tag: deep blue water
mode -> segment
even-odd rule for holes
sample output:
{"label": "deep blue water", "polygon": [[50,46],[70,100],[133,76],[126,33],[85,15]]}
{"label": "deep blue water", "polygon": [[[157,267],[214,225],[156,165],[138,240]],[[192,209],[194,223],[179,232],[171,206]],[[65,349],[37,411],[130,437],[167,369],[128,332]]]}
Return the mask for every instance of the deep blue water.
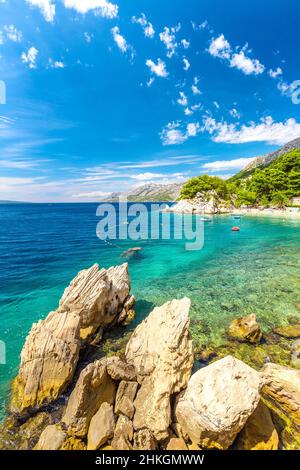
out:
{"label": "deep blue water", "polygon": [[[169,240],[137,241],[121,241],[109,246],[96,237],[96,227],[99,220],[96,216],[97,204],[22,204],[16,205],[0,205],[0,340],[6,343],[6,365],[0,365],[0,403],[3,411],[9,388],[9,382],[16,374],[23,342],[33,322],[45,317],[49,311],[55,309],[64,289],[79,270],[89,267],[96,262],[105,267],[123,263],[122,253],[130,247],[139,246],[143,248],[141,258],[129,261],[132,289],[138,300],[136,325],[149,310],[149,306],[158,305],[175,297],[190,296],[193,304],[191,315],[200,319],[205,326],[205,335],[198,334],[203,343],[221,344],[224,329],[232,315],[257,313],[259,321],[266,328],[286,322],[289,315],[299,315],[296,305],[300,300],[299,290],[300,280],[300,222],[281,219],[247,217],[240,222],[241,232],[232,234],[231,227],[238,223],[229,216],[214,217],[212,222],[205,223],[205,245],[201,251],[186,251],[184,241]],[[223,307],[230,304],[230,310]]]}

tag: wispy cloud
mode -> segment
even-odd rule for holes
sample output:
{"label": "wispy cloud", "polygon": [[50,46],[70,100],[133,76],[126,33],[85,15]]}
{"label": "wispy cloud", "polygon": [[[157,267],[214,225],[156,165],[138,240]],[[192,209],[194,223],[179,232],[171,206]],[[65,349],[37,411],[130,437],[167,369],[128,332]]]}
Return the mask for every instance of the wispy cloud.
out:
{"label": "wispy cloud", "polygon": [[[234,51],[229,41],[225,37],[223,33],[217,37],[211,40],[208,51],[210,55],[214,57],[219,58],[227,62],[231,68],[235,68],[241,71],[246,75],[259,75],[263,73],[265,69],[265,67],[258,59],[254,59],[249,56],[251,52],[249,49],[247,44],[242,48],[237,47]],[[237,51],[237,49],[241,49]]]}

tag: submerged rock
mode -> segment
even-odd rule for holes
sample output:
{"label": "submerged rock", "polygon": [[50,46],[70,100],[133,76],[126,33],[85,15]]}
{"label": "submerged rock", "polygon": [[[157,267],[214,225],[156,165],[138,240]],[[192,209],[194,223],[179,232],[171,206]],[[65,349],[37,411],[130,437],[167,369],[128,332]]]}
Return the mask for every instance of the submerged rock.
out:
{"label": "submerged rock", "polygon": [[255,314],[253,314],[248,316],[239,318],[232,321],[229,327],[228,332],[229,336],[239,341],[253,343],[257,343],[261,341],[262,335],[259,324],[257,323]]}
{"label": "submerged rock", "polygon": [[141,252],[142,250],[142,248],[140,247],[133,247],[135,248],[130,248],[130,249],[122,253],[122,257],[127,258],[137,258]]}
{"label": "submerged rock", "polygon": [[178,399],[175,409],[176,420],[181,426],[184,432],[188,434],[190,440],[201,448],[216,449],[227,449],[232,443],[258,405],[260,398],[260,389],[261,381],[258,373],[242,362],[230,356],[226,357],[198,371],[191,377],[186,390]]}
{"label": "submerged rock", "polygon": [[50,313],[46,319],[34,324],[27,338],[21,354],[21,362],[18,375],[12,386],[12,398],[10,408],[12,412],[20,414],[29,411],[33,411],[55,400],[66,388],[72,379],[77,365],[82,339],[89,339],[100,327],[101,335],[104,328],[118,320],[118,316],[122,314],[125,321],[127,312],[132,309],[134,298],[129,295],[130,285],[127,263],[121,266],[99,270],[99,266],[95,264],[92,268],[80,272],[65,291],[60,302],[58,310]]}
{"label": "submerged rock", "polygon": [[235,449],[240,450],[277,450],[279,443],[279,437],[273,422],[269,408],[261,401],[260,401],[257,408],[247,421],[245,426],[238,436],[237,440],[235,444]]}
{"label": "submerged rock", "polygon": [[288,450],[300,450],[300,370],[297,370],[271,363],[265,365],[261,373],[263,382],[262,396],[264,401],[271,410],[276,421],[282,430],[280,437],[284,448]]}
{"label": "submerged rock", "polygon": [[125,354],[127,362],[135,366],[138,376],[138,380],[141,385],[134,403],[135,408],[134,423],[134,430],[149,429],[157,440],[162,440],[168,437],[168,430],[171,420],[171,413],[170,400],[171,396],[185,388],[190,377],[194,359],[192,340],[189,333],[189,318],[190,300],[186,298],[180,300],[174,300],[154,309],[146,319],[136,328],[127,345]]}
{"label": "submerged rock", "polygon": [[295,338],[300,338],[300,324],[295,324],[293,325],[289,325],[276,328],[273,330],[275,334],[276,334],[283,337],[292,339]]}

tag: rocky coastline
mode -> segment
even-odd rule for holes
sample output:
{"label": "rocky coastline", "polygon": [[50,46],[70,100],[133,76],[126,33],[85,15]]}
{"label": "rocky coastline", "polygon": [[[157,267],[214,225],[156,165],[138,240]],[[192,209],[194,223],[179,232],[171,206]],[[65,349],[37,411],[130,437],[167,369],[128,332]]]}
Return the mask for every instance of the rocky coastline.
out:
{"label": "rocky coastline", "polygon": [[226,201],[220,198],[214,190],[212,190],[205,193],[198,193],[193,199],[181,199],[175,204],[165,209],[166,212],[169,212],[182,214],[205,215],[229,214],[236,215],[262,216],[300,219],[300,209],[296,207],[292,207],[280,208],[276,207],[272,208],[256,207],[244,206],[236,207],[234,198],[230,201]]}
{"label": "rocky coastline", "polygon": [[[190,302],[188,298],[174,299],[153,310],[126,338],[125,347],[117,354],[103,354],[102,344],[105,334],[130,323],[134,316],[135,298],[131,295],[128,268],[126,264],[108,269],[101,269],[96,265],[79,273],[64,292],[57,309],[32,327],[23,347],[19,372],[12,384],[11,399],[7,416],[0,428],[0,449],[29,450],[189,450],[205,449],[234,450],[300,450],[300,383],[299,354],[300,322],[273,330],[276,335],[293,341],[291,352],[291,366],[287,367],[265,360],[262,367],[254,368],[234,356],[234,347],[220,357],[212,351],[202,351],[202,364],[190,333]],[[264,340],[264,334],[254,314],[246,317],[233,318],[226,334],[238,345],[248,345],[254,352]]]}

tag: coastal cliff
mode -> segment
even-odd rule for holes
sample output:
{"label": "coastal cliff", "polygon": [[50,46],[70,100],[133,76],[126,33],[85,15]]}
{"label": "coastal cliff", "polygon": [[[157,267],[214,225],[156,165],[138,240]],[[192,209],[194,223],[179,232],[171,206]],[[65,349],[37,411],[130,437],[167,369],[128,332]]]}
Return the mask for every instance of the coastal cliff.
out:
{"label": "coastal cliff", "polygon": [[[9,415],[0,427],[0,449],[71,450],[141,450],[236,449],[253,450],[300,449],[300,370],[269,363],[260,370],[256,370],[228,353],[221,358],[212,355],[212,361],[200,367],[195,359],[194,346],[191,338],[189,313],[191,303],[188,298],[173,300],[153,310],[132,333],[120,355],[99,355],[102,336],[105,329],[113,329],[133,318],[134,299],[131,294],[127,264],[101,271],[97,265],[79,273],[66,290],[57,309],[33,327],[27,338],[22,352],[19,373],[13,383]],[[262,333],[254,315],[232,320],[227,334],[240,343],[250,343],[254,349],[261,341]]]}

